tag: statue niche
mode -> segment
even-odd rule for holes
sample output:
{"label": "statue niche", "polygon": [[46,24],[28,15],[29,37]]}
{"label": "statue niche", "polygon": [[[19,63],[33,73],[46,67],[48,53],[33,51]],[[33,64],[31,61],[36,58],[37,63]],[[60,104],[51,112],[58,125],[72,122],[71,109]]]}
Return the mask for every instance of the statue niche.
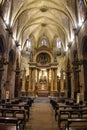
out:
{"label": "statue niche", "polygon": [[40,73],[42,73],[39,80],[39,86],[40,84],[39,89],[40,90],[47,90],[47,80],[45,74],[44,76],[44,71],[42,69],[42,72]]}

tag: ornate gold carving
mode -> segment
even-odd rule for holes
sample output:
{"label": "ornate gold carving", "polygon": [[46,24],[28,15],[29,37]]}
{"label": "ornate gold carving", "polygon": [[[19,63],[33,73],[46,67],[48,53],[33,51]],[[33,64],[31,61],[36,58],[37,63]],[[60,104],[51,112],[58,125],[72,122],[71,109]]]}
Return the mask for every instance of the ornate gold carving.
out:
{"label": "ornate gold carving", "polygon": [[36,63],[41,63],[39,64],[44,65],[51,62],[51,60],[50,56],[46,53],[40,53],[37,57],[36,61],[38,62]]}

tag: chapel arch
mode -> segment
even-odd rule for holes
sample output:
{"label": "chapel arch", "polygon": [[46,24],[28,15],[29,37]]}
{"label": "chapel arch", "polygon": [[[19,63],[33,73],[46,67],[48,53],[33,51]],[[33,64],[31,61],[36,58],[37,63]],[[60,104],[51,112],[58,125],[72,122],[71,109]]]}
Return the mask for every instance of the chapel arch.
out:
{"label": "chapel arch", "polygon": [[84,96],[84,100],[87,100],[87,37],[86,35],[83,39],[83,48],[82,49],[83,61],[84,75],[84,89],[85,87]]}

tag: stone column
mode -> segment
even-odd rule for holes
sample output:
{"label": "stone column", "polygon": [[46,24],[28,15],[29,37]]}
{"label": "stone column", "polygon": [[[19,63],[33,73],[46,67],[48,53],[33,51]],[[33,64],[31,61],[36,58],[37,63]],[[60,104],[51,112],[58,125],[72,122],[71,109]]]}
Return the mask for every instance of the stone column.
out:
{"label": "stone column", "polygon": [[58,79],[57,84],[58,82],[57,86],[58,84],[57,89],[58,93],[60,93],[60,84],[61,80],[59,76]]}
{"label": "stone column", "polygon": [[26,80],[26,70],[23,70],[23,74],[22,81],[22,90],[20,91],[25,92],[25,88]]}
{"label": "stone column", "polygon": [[25,92],[25,77],[23,77],[22,80],[22,90],[20,91]]}
{"label": "stone column", "polygon": [[54,81],[54,90],[57,91],[57,69],[54,69],[54,78],[55,76]]}
{"label": "stone column", "polygon": [[29,68],[29,83],[28,92],[31,91],[31,86],[32,74],[32,70],[33,69]]}
{"label": "stone column", "polygon": [[61,92],[64,92],[64,80],[62,76],[61,81]]}
{"label": "stone column", "polygon": [[47,69],[47,90],[49,90],[49,69]]}
{"label": "stone column", "polygon": [[34,93],[35,87],[35,68],[33,68],[32,73],[32,90]]}
{"label": "stone column", "polygon": [[51,92],[53,92],[53,86],[54,74],[52,67],[51,69]]}
{"label": "stone column", "polygon": [[74,74],[72,72],[71,81],[71,98],[74,99],[75,86],[74,79]]}
{"label": "stone column", "polygon": [[14,96],[19,97],[20,95],[20,89],[21,91],[20,84],[20,72],[16,72],[16,78],[15,76],[16,80],[16,84],[15,87],[16,85],[15,91],[16,95]]}
{"label": "stone column", "polygon": [[37,69],[37,90],[39,87],[39,69]]}

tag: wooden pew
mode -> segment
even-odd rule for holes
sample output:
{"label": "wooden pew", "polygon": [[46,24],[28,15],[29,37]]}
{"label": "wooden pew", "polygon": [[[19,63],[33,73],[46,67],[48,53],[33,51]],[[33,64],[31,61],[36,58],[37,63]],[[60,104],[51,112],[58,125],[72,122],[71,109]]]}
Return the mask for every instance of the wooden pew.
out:
{"label": "wooden pew", "polygon": [[[84,119],[78,118],[76,119],[67,119],[67,120],[66,128],[64,129],[71,130],[87,130],[87,119]],[[84,123],[84,124],[83,125],[83,123]]]}
{"label": "wooden pew", "polygon": [[0,130],[16,130],[16,126],[15,125],[7,124],[0,124]]}
{"label": "wooden pew", "polygon": [[83,109],[65,109],[63,110],[58,110],[58,125],[60,130],[61,126],[61,125],[64,121],[66,123],[68,118],[84,118],[85,115],[86,115],[85,119],[86,117],[87,119],[87,109],[81,110]]}
{"label": "wooden pew", "polygon": [[2,117],[9,117],[13,118],[16,117],[19,121],[20,119],[20,124],[21,124],[23,129],[24,129],[26,122],[26,111],[23,109],[11,109],[5,108],[1,108],[0,110],[3,114],[2,113]]}
{"label": "wooden pew", "polygon": [[63,109],[61,110],[68,109],[83,109],[81,110],[87,109],[87,105],[70,105],[60,104],[62,105],[58,104],[58,108],[60,108],[55,110],[56,115],[55,113],[56,117],[55,119],[57,119],[58,110],[60,110]]}
{"label": "wooden pew", "polygon": [[[5,108],[9,108],[9,109],[24,109],[26,111],[26,114],[27,116],[26,116],[27,117],[27,120],[29,119],[29,113],[30,113],[30,106],[25,103],[20,103],[20,104],[2,104],[2,107],[0,107],[0,108],[4,108],[5,109]],[[1,105],[0,105],[1,106]]]}
{"label": "wooden pew", "polygon": [[[18,118],[14,117],[0,117],[0,127],[1,125],[0,130],[3,125],[4,129],[7,129],[6,125],[5,126],[5,128],[3,124],[13,124],[16,126],[16,130],[19,130],[20,124],[20,120]],[[9,125],[9,126],[10,126],[11,125]]]}
{"label": "wooden pew", "polygon": [[24,109],[26,111],[26,115],[27,121],[29,119],[30,107],[29,105],[25,104],[11,104],[11,108],[14,109]]}

